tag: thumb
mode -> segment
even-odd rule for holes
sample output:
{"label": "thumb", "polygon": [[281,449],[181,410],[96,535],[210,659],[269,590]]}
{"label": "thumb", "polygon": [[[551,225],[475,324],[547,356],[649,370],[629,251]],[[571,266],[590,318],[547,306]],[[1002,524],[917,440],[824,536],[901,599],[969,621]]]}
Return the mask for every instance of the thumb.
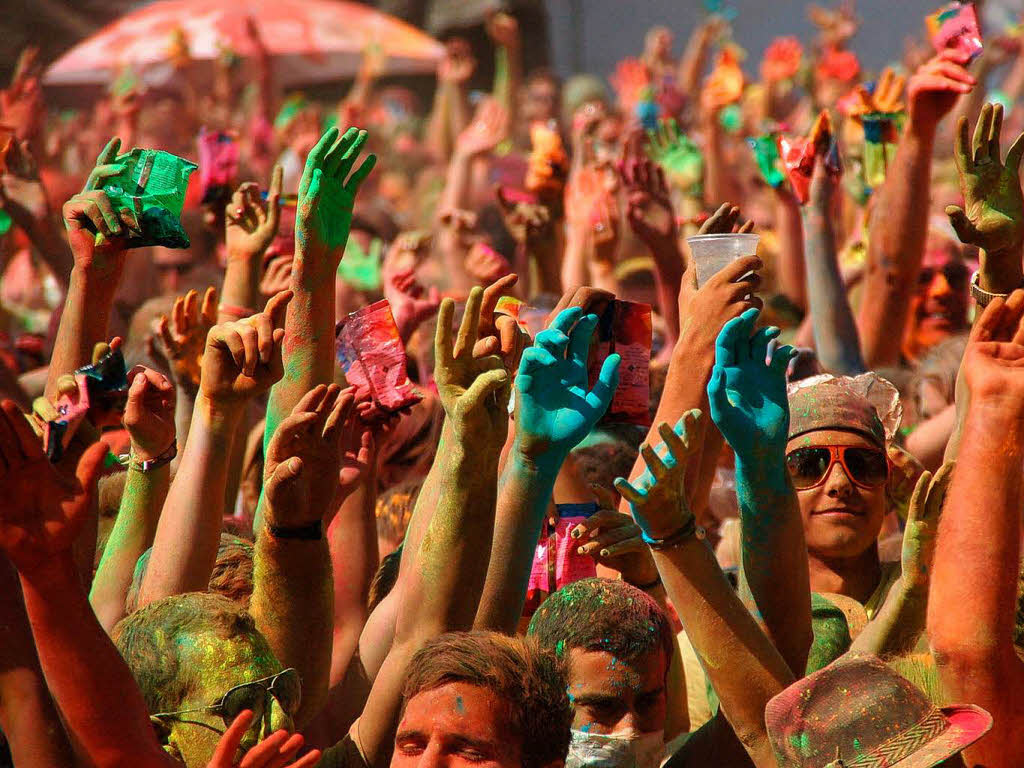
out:
{"label": "thumb", "polygon": [[478,376],[467,391],[465,396],[468,400],[471,407],[476,407],[488,396],[507,386],[509,379],[507,373],[503,367],[488,371]]}
{"label": "thumb", "polygon": [[973,224],[971,223],[963,209],[958,206],[949,205],[944,209],[959,239],[965,243],[973,243],[976,238],[976,230]]}
{"label": "thumb", "polygon": [[730,407],[727,397],[726,391],[724,370],[720,367],[716,366],[713,371],[707,390],[709,402],[709,408],[713,422],[717,425],[720,424],[724,415]]}
{"label": "thumb", "polygon": [[299,479],[302,473],[304,466],[303,461],[297,457],[292,457],[286,461],[282,462],[276,467],[272,476],[266,484],[266,492],[271,498],[277,493],[287,487],[295,484]]}

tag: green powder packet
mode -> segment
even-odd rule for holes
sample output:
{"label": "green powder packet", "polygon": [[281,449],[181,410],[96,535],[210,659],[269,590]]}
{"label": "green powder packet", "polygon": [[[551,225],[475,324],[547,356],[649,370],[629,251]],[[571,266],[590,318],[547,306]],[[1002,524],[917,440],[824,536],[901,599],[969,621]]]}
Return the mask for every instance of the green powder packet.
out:
{"label": "green powder packet", "polygon": [[758,169],[764,181],[773,188],[779,188],[785,180],[785,176],[780,167],[780,156],[777,145],[777,134],[769,133],[760,136],[748,138],[747,142],[753,152]]}
{"label": "green powder packet", "polygon": [[124,209],[130,212],[133,219],[128,240],[128,248],[157,245],[169,248],[189,248],[190,241],[180,221],[190,174],[199,167],[188,160],[160,150],[134,148],[129,152],[118,157],[115,162],[124,167],[118,175],[106,179],[101,187],[107,194],[116,210]]}

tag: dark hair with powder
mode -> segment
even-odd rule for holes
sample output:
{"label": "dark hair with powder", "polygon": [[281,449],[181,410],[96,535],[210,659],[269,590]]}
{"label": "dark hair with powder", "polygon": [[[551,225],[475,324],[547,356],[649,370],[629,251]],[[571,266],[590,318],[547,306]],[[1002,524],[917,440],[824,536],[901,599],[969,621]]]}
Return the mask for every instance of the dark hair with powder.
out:
{"label": "dark hair with powder", "polygon": [[150,713],[175,711],[198,683],[201,671],[182,664],[179,639],[210,633],[224,639],[247,636],[262,646],[266,655],[270,655],[270,650],[249,614],[236,603],[222,596],[203,592],[192,592],[165,598],[146,605],[117,624],[112,634],[112,638],[140,688]]}
{"label": "dark hair with powder", "polygon": [[372,612],[379,604],[393,589],[397,581],[404,544],[400,544],[393,552],[386,555],[382,560],[369,588],[368,601],[368,612]]}
{"label": "dark hair with powder", "polygon": [[572,583],[553,593],[541,604],[529,624],[528,635],[536,637],[542,647],[552,649],[561,657],[574,648],[589,651],[605,651],[625,661],[635,660],[660,648],[666,655],[666,663],[672,656],[674,640],[668,617],[648,594],[622,581],[599,578],[589,578]]}
{"label": "dark hair with powder", "polygon": [[[215,564],[208,583],[209,592],[221,595],[236,603],[244,609],[248,609],[253,587],[253,557],[254,547],[252,542],[234,535],[222,533]],[[147,570],[152,551],[152,547],[140,556],[136,564],[132,582],[126,595],[125,606],[126,615],[133,613],[137,608],[140,589]]]}
{"label": "dark hair with powder", "polygon": [[410,663],[403,693],[405,703],[419,693],[457,682],[477,686],[492,692],[505,709],[504,721],[509,727],[511,737],[521,745],[523,768],[539,768],[567,757],[573,712],[568,696],[564,666],[554,654],[542,648],[531,638],[512,637],[492,632],[446,633],[429,642],[416,653]]}

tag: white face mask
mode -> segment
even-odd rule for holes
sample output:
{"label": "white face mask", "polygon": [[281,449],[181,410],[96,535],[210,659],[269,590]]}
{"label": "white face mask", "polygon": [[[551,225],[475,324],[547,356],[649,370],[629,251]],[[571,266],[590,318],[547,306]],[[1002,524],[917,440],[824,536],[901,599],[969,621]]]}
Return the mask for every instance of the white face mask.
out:
{"label": "white face mask", "polygon": [[590,733],[573,729],[571,733],[571,740],[564,768],[659,768],[664,752],[664,732],[660,731],[632,736],[621,736]]}

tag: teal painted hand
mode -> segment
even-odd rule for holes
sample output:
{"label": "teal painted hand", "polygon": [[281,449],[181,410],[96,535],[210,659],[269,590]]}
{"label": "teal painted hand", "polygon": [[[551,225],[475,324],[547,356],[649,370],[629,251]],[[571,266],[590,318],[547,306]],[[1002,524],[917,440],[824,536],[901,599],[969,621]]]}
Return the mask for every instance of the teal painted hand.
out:
{"label": "teal painted hand", "polygon": [[350,229],[355,198],[360,186],[376,164],[376,156],[371,153],[353,173],[352,169],[367,138],[367,132],[350,127],[339,139],[337,128],[330,128],[308,155],[299,187],[296,226],[296,244],[298,253],[316,258],[327,258],[332,269],[336,269],[341,259]]}
{"label": "teal painted hand", "polygon": [[685,413],[673,428],[666,422],[659,423],[658,429],[663,441],[656,449],[645,443],[639,448],[648,468],[632,484],[622,477],[615,479],[615,487],[629,504],[633,517],[648,539],[666,539],[694,517],[686,498],[684,479],[692,447],[689,439],[702,415],[700,410],[694,409]]}
{"label": "teal painted hand", "polygon": [[581,307],[573,307],[560,312],[549,327],[537,335],[534,345],[523,353],[515,383],[516,396],[516,443],[520,455],[541,467],[556,472],[570,451],[586,436],[608,408],[618,384],[620,356],[612,353],[605,360],[593,389],[588,391],[587,361],[591,339],[599,318],[593,314],[583,316]]}
{"label": "teal painted hand", "polygon": [[758,459],[767,455],[775,457],[784,453],[788,435],[789,415],[786,381],[787,366],[794,354],[793,348],[787,345],[777,347],[768,361],[769,343],[779,335],[779,328],[769,327],[753,332],[759,313],[758,309],[751,309],[724,325],[716,340],[716,361],[708,388],[710,410],[713,421],[740,459]]}

